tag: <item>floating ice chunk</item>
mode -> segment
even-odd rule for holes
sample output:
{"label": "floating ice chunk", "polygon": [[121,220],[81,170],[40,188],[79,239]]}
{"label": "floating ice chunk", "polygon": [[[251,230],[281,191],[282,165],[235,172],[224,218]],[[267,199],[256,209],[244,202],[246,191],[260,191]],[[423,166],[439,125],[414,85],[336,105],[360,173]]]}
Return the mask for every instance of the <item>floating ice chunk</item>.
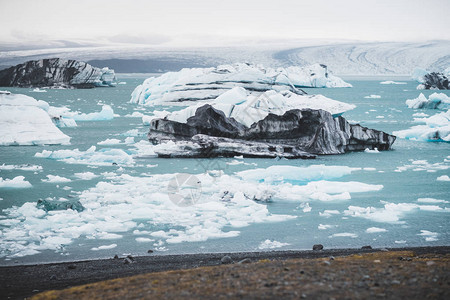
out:
{"label": "floating ice chunk", "polygon": [[45,109],[48,105],[45,101],[40,101],[28,96],[17,94],[0,94],[0,145],[8,146],[11,145],[34,145],[57,144],[69,144],[70,138],[59,130],[53,123],[49,114]]}
{"label": "floating ice chunk", "polygon": [[75,173],[74,175],[78,178],[82,180],[91,180],[98,177],[99,176],[91,172],[84,172],[82,173]]}
{"label": "floating ice chunk", "polygon": [[34,88],[31,92],[36,92],[40,93],[47,92],[47,90],[41,89],[37,87],[38,88]]}
{"label": "floating ice chunk", "polygon": [[94,247],[90,249],[93,251],[106,250],[112,249],[117,247],[117,244],[112,244],[108,245],[103,245],[98,247]]}
{"label": "floating ice chunk", "polygon": [[299,167],[284,165],[277,166],[271,166],[265,169],[258,168],[258,169],[247,170],[235,173],[245,181],[249,181],[280,182],[280,181],[289,182],[304,182],[335,179],[352,173],[353,171],[360,170],[360,168],[353,168],[345,166],[336,166],[314,165],[306,167]]}
{"label": "floating ice chunk", "polygon": [[444,209],[437,206],[431,205],[420,205],[412,203],[385,203],[384,207],[380,208],[371,207],[367,207],[349,206],[347,210],[343,211],[345,215],[364,218],[374,221],[378,222],[393,223],[405,223],[399,219],[405,214],[411,212],[415,210],[434,211],[439,211]]}
{"label": "floating ice chunk", "polygon": [[418,202],[425,203],[449,203],[449,201],[437,199],[431,198],[420,198],[416,201]]}
{"label": "floating ice chunk", "polygon": [[148,238],[143,237],[139,237],[135,239],[137,242],[142,243],[152,242],[156,240]]}
{"label": "floating ice chunk", "polygon": [[438,179],[435,180],[440,181],[444,181],[448,182],[450,181],[450,177],[447,175],[443,175],[436,178]]}
{"label": "floating ice chunk", "polygon": [[425,113],[414,113],[413,116],[416,117],[428,117],[429,115]]}
{"label": "floating ice chunk", "polygon": [[380,95],[370,94],[372,95],[366,96],[363,98],[370,99],[378,99],[382,97]]}
{"label": "floating ice chunk", "polygon": [[409,129],[399,131],[395,131],[393,134],[401,138],[423,141],[439,141],[450,142],[450,109],[445,112],[440,113],[430,117],[416,120],[418,121],[426,123],[426,125],[420,125],[414,126]]}
{"label": "floating ice chunk", "polygon": [[117,139],[108,139],[101,141],[96,144],[100,145],[116,145],[121,143],[121,140]]}
{"label": "floating ice chunk", "polygon": [[384,81],[379,83],[382,84],[386,85],[391,84],[399,85],[408,84],[405,82],[389,81]]}
{"label": "floating ice chunk", "polygon": [[344,232],[345,233],[337,233],[329,236],[329,238],[341,237],[345,237],[356,238],[359,236],[357,234]]}
{"label": "floating ice chunk", "polygon": [[23,176],[17,176],[12,179],[2,179],[4,178],[0,177],[0,188],[29,188],[33,186],[27,181],[23,179],[25,179],[25,177]]}
{"label": "floating ice chunk", "polygon": [[140,112],[134,112],[131,114],[125,115],[125,117],[140,118],[144,117],[144,114]]}
{"label": "floating ice chunk", "polygon": [[430,163],[426,160],[410,160],[412,164],[398,167],[395,171],[396,172],[401,172],[409,170],[418,171],[437,172],[435,171],[446,170],[450,168],[450,166],[446,164],[445,163],[446,162],[444,159],[444,163],[435,163],[433,164]]}
{"label": "floating ice chunk", "polygon": [[264,241],[259,244],[258,249],[262,250],[279,248],[290,245],[289,243],[285,243],[279,242],[274,240],[272,241],[268,239]]}
{"label": "floating ice chunk", "polygon": [[426,230],[421,230],[420,229],[421,233],[417,235],[422,236],[424,236],[426,241],[429,242],[433,241],[437,241],[438,239],[437,237],[439,234],[435,232],[433,232]]}
{"label": "floating ice chunk", "polygon": [[424,94],[421,93],[418,97],[414,99],[410,99],[406,100],[406,104],[409,108],[418,109],[426,108],[429,109],[446,109],[450,108],[450,97],[443,93],[434,93],[430,95],[427,100]]}
{"label": "floating ice chunk", "polygon": [[40,153],[36,153],[35,156],[36,157],[59,160],[63,161],[67,163],[76,164],[103,165],[131,165],[135,163],[131,155],[127,154],[124,150],[118,149],[101,149],[97,151],[95,146],[93,146],[85,151],[80,151],[79,149],[69,150],[58,150],[52,151],[44,150]]}
{"label": "floating ice chunk", "polygon": [[56,175],[46,175],[47,179],[42,179],[42,182],[53,183],[58,183],[71,182],[71,180],[67,178]]}
{"label": "floating ice chunk", "polygon": [[324,212],[319,212],[319,215],[324,217],[328,217],[327,218],[332,216],[333,215],[337,215],[341,213],[337,210],[324,210]]}
{"label": "floating ice chunk", "polygon": [[363,151],[366,153],[380,153],[378,149],[376,148],[375,148],[372,150],[368,148],[367,148]]}
{"label": "floating ice chunk", "polygon": [[378,233],[387,232],[387,230],[383,228],[373,227],[368,228],[366,229],[366,233]]}
{"label": "floating ice chunk", "polygon": [[395,240],[394,243],[399,244],[404,244],[407,242],[404,240]]}
{"label": "floating ice chunk", "polygon": [[337,225],[333,225],[319,224],[318,227],[319,230],[325,230],[330,229],[336,227],[337,227]]}
{"label": "floating ice chunk", "polygon": [[9,165],[3,164],[1,165],[0,166],[0,170],[15,170],[30,171],[34,171],[34,172],[43,170],[43,167],[38,165],[27,164],[19,165]]}
{"label": "floating ice chunk", "polygon": [[72,118],[76,121],[95,121],[112,120],[114,117],[114,112],[110,105],[103,105],[102,110],[99,112],[90,113],[86,114],[85,113],[73,115]]}
{"label": "floating ice chunk", "polygon": [[310,207],[309,203],[302,203],[300,206],[301,209],[302,207],[302,211],[306,213],[309,212],[311,212],[312,208]]}

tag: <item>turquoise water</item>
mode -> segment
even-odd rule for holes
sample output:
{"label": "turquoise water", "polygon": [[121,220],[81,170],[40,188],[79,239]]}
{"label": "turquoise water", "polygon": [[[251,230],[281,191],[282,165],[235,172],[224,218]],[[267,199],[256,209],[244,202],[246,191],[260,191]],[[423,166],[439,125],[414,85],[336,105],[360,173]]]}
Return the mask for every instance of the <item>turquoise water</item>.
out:
{"label": "turquoise water", "polygon": [[[55,106],[68,106],[71,110],[86,113],[102,110],[100,104],[109,104],[119,116],[110,121],[77,122],[79,127],[60,129],[71,138],[71,144],[62,146],[16,146],[0,148],[0,165],[30,164],[42,166],[43,172],[35,172],[16,170],[0,170],[0,178],[13,178],[20,175],[32,184],[32,189],[0,189],[0,206],[2,219],[11,219],[7,209],[15,206],[19,207],[28,202],[34,203],[47,197],[77,199],[79,193],[95,187],[99,182],[109,182],[109,178],[99,175],[104,172],[113,172],[140,177],[142,173],[161,174],[184,173],[201,174],[207,171],[221,169],[226,175],[252,168],[265,168],[274,165],[308,166],[322,164],[329,166],[346,166],[364,169],[344,176],[335,180],[348,182],[352,181],[383,186],[379,191],[351,193],[351,200],[322,201],[308,200],[312,211],[304,212],[300,202],[279,200],[275,195],[271,202],[263,203],[272,214],[290,215],[296,218],[278,222],[251,223],[247,226],[236,228],[226,225],[222,231],[240,231],[238,236],[222,238],[209,238],[205,241],[196,242],[166,243],[154,255],[207,252],[249,251],[261,249],[259,245],[267,239],[288,245],[276,249],[311,249],[313,244],[321,243],[327,248],[358,248],[364,245],[383,247],[450,245],[450,223],[449,212],[450,204],[444,202],[432,203],[418,203],[418,198],[431,198],[450,202],[450,182],[436,181],[437,177],[450,174],[450,143],[420,142],[397,139],[392,150],[374,154],[361,152],[342,155],[322,156],[314,160],[244,159],[247,164],[229,165],[230,159],[174,159],[140,158],[134,166],[91,166],[35,157],[35,153],[45,150],[77,149],[84,151],[94,145],[98,148],[119,148],[131,153],[132,146],[126,145],[101,146],[96,144],[108,138],[125,139],[127,131],[137,129],[142,135],[135,137],[136,142],[144,139],[149,127],[143,126],[141,118],[124,117],[136,111],[151,115],[151,110],[160,108],[142,107],[128,103],[132,90],[144,79],[127,76],[120,80],[127,83],[113,88],[101,88],[89,90],[49,90],[45,93],[33,93],[31,89],[7,88],[10,92],[25,94]],[[358,107],[344,114],[347,120],[390,133],[413,126],[413,113],[423,112],[431,116],[439,110],[411,110],[405,104],[405,100],[415,98],[422,92],[427,96],[436,91],[419,91],[415,89],[417,83],[408,80],[406,85],[382,85],[378,82],[390,79],[384,78],[380,80],[347,80],[355,87],[339,89],[304,89],[309,93],[319,93],[336,100],[354,104]],[[134,255],[147,255],[147,250],[157,248],[153,243],[137,242],[132,229],[121,233],[122,238],[102,239],[81,237],[75,238],[57,249],[41,250],[38,254],[15,257],[7,251],[0,254],[0,264],[48,262],[111,257],[115,254],[130,253]],[[344,213],[350,206],[383,208],[386,203],[394,204],[403,203],[432,206],[424,209],[416,208],[401,214],[398,223],[352,216]],[[179,226],[145,220],[142,230],[156,231],[183,230]],[[41,181],[49,174],[72,178],[70,183],[47,183]],[[75,180],[73,173],[92,172],[100,176],[90,180]],[[115,248],[95,251],[91,248],[115,244]],[[365,232],[370,227],[382,228],[386,231],[373,233]],[[324,210],[335,210],[339,213],[323,216]],[[381,95],[380,99],[365,99],[370,94]],[[0,234],[0,243],[6,243],[7,239]],[[331,226],[326,229],[319,229],[319,224]],[[161,192],[165,192],[168,185],[161,185]],[[410,165],[400,172],[397,168]],[[0,225],[2,230],[9,226]],[[149,169],[148,165],[158,165]]]}

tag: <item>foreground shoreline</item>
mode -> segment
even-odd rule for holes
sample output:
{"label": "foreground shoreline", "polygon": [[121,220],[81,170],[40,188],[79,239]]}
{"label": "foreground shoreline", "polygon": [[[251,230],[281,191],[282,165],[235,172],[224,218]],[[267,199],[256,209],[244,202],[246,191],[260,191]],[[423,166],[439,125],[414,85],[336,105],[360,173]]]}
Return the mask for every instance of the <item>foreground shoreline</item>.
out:
{"label": "foreground shoreline", "polygon": [[11,266],[0,267],[0,294],[6,299],[22,299],[43,291],[66,288],[101,281],[148,273],[213,266],[222,265],[221,259],[225,256],[229,256],[234,263],[247,259],[252,262],[263,261],[282,261],[296,259],[315,259],[331,257],[343,257],[351,255],[367,254],[375,252],[384,253],[402,251],[408,251],[417,255],[446,255],[450,254],[450,246],[440,246],[436,247],[419,247],[376,249],[335,249],[315,251],[275,251],[253,252],[221,253],[208,253],[177,255],[152,255],[128,258],[124,257],[118,258],[44,264]]}

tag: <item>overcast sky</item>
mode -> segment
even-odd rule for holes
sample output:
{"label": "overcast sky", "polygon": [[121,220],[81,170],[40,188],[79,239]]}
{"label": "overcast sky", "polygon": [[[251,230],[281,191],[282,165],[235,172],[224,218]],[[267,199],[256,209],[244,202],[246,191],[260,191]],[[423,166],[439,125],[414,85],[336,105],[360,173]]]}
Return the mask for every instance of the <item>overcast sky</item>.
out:
{"label": "overcast sky", "polygon": [[437,39],[450,39],[450,0],[312,0],[308,1],[296,0],[221,0],[188,1],[184,0],[78,0],[74,1],[60,0],[0,0],[0,43],[22,44],[45,43],[52,40],[78,41],[101,43],[129,43],[170,46],[197,46],[218,43],[226,44],[247,39],[257,40],[298,39],[343,39],[377,41],[421,41]]}

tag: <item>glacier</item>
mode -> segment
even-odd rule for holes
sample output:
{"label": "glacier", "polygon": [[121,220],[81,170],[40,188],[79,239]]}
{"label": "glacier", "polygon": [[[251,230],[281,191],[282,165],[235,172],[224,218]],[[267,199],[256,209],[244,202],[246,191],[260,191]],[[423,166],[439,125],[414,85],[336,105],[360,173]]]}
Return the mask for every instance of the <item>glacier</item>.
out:
{"label": "glacier", "polygon": [[237,63],[232,65],[221,65],[214,68],[185,68],[178,72],[168,72],[158,77],[152,77],[147,79],[133,91],[130,102],[145,105],[160,104],[170,102],[212,100],[227,91],[235,87],[240,87],[249,91],[262,92],[270,90],[279,91],[288,91],[300,95],[306,94],[300,88],[305,87],[351,87],[351,85],[345,82],[340,78],[329,73],[326,66],[317,64],[305,67],[272,68],[242,63]]}
{"label": "glacier", "polygon": [[39,101],[29,96],[18,94],[10,94],[0,93],[0,145],[6,146],[13,145],[35,145],[58,144],[69,144],[70,138],[58,129],[52,121],[52,117],[48,114],[48,104],[43,101]]}

